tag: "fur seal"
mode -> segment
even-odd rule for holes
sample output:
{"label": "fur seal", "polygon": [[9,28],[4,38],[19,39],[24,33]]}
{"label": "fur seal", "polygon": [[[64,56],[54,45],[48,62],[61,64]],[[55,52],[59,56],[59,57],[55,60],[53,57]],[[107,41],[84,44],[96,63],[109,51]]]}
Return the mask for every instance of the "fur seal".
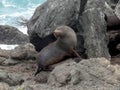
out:
{"label": "fur seal", "polygon": [[76,56],[80,58],[79,54],[75,51],[75,48],[77,44],[77,39],[76,34],[70,27],[66,26],[61,26],[57,28],[56,29],[53,33],[54,35],[57,39],[57,40],[47,46],[40,51],[36,56],[36,58],[38,66],[37,70],[35,74],[36,75],[41,71],[47,71],[51,69],[48,69],[49,66],[59,62],[63,60],[67,57]]}

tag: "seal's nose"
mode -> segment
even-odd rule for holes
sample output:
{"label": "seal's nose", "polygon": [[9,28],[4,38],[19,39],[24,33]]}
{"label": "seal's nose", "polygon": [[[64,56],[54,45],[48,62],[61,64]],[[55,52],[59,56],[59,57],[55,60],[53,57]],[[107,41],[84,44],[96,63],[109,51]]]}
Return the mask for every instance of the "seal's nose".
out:
{"label": "seal's nose", "polygon": [[57,30],[57,29],[52,33],[56,36],[60,36],[62,33],[62,31],[61,30]]}

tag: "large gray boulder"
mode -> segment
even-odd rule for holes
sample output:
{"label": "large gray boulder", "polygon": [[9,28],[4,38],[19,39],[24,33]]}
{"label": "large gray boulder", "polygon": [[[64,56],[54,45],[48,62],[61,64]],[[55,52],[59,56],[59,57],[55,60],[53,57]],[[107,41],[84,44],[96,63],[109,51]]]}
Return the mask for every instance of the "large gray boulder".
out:
{"label": "large gray boulder", "polygon": [[80,21],[82,25],[82,27],[84,31],[84,32],[85,48],[87,49],[86,52],[89,58],[98,57],[103,57],[110,58],[110,57],[107,46],[108,43],[106,34],[107,30],[106,32],[107,28],[105,27],[107,27],[106,23],[104,19],[104,14],[98,9],[92,8],[87,10],[83,13],[83,14],[80,20]]}
{"label": "large gray boulder", "polygon": [[5,25],[0,25],[0,44],[24,44],[29,42],[28,36],[19,31],[17,28],[11,26]]}
{"label": "large gray boulder", "polygon": [[79,11],[80,7],[80,0],[47,0],[47,1],[36,9],[34,14],[28,22],[28,33],[30,37],[30,42],[32,42],[35,46],[37,51],[39,51],[49,43],[56,40],[54,36],[50,34],[54,31],[57,26],[63,25],[67,25],[74,29],[76,32],[77,30],[76,26],[78,22]]}
{"label": "large gray boulder", "polygon": [[[107,29],[107,25],[104,20],[105,18],[106,17],[101,17],[104,15],[100,14],[101,13],[102,13],[108,16],[110,15],[114,15],[114,10],[110,7],[109,3],[108,5],[109,0],[47,0],[47,1],[36,9],[34,14],[28,22],[27,24],[29,37],[30,41],[35,47],[36,50],[39,51],[47,45],[52,42],[56,40],[56,39],[52,33],[55,29],[58,26],[63,25],[67,25],[74,29],[77,34],[78,41],[77,48],[78,52],[81,53],[85,53],[85,48],[87,49],[87,53],[89,57],[99,57],[103,56],[108,58],[109,56],[107,44],[109,43],[105,40],[109,40],[108,39],[105,35]],[[89,41],[93,41],[93,38],[89,38],[90,37],[92,37],[91,34],[93,33],[104,38],[102,43],[102,38],[100,41],[102,45],[99,45],[94,48],[96,49],[94,49],[90,46],[86,46],[86,43],[88,43],[88,40],[85,40],[85,44],[84,43],[84,39],[86,39],[86,37],[83,38],[83,37],[87,29],[91,29],[85,26],[89,26],[93,24],[94,23],[93,30],[94,30],[94,25],[96,30],[97,29],[100,31],[89,31],[87,31],[92,33],[87,34],[89,39]],[[100,17],[103,21],[100,20],[99,22],[94,22],[92,23],[93,19],[95,21],[99,20]],[[98,9],[98,11],[93,11],[89,13],[90,10],[95,10],[93,9]],[[88,51],[91,47],[92,52],[97,52],[96,53],[91,53],[91,51]],[[99,41],[95,41],[97,40],[94,38],[95,40],[94,47],[96,42],[98,44]],[[84,20],[85,18],[89,18],[88,21],[85,21]],[[79,22],[79,20],[82,21],[84,22]],[[103,30],[104,28],[104,31],[101,31],[101,29]],[[100,25],[100,26],[98,25],[99,23]],[[102,26],[103,28],[103,29],[101,28]],[[105,49],[105,51],[102,50]],[[103,15],[101,16],[99,15]],[[86,22],[90,22],[88,23]],[[85,45],[85,47],[83,46]],[[94,15],[91,15],[92,14]],[[80,20],[81,19],[83,20]]]}

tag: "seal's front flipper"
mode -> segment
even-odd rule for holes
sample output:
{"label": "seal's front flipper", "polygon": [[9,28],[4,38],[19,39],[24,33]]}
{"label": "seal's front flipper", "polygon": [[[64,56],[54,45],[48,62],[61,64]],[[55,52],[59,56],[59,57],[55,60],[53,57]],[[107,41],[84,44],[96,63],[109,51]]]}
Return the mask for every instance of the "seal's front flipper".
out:
{"label": "seal's front flipper", "polygon": [[36,76],[41,70],[42,69],[38,67],[38,68],[35,74],[33,75]]}
{"label": "seal's front flipper", "polygon": [[78,51],[76,51],[73,49],[71,50],[73,55],[78,57],[76,58],[74,58],[74,60],[76,63],[80,62],[82,58],[81,57],[77,52]]}
{"label": "seal's front flipper", "polygon": [[79,58],[73,58],[73,60],[77,63],[78,63],[82,60]]}
{"label": "seal's front flipper", "polygon": [[81,56],[73,49],[71,50],[74,55],[81,59]]}

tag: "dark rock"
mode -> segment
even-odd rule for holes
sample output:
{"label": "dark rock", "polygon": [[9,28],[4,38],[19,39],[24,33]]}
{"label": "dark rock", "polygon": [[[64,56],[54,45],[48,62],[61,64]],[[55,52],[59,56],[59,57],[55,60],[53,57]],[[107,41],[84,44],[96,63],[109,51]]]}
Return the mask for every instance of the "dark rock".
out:
{"label": "dark rock", "polygon": [[40,37],[36,34],[32,34],[30,37],[30,41],[35,47],[36,51],[38,51],[38,52],[47,45],[52,42],[56,40],[56,39],[53,34],[51,34],[43,38]]}
{"label": "dark rock", "polygon": [[47,0],[46,2],[37,8],[34,14],[30,20],[28,22],[28,33],[30,37],[30,42],[34,45],[35,45],[36,50],[39,51],[49,43],[54,41],[56,40],[54,36],[52,35],[53,29],[54,31],[56,27],[62,25],[67,25],[74,29],[76,32],[77,30],[76,26],[78,22],[79,11],[80,5],[80,0],[68,0],[70,1],[66,0]]}
{"label": "dark rock", "polygon": [[[111,55],[111,56],[115,56],[120,54],[120,49],[119,51],[118,46],[120,43],[120,1],[119,1],[115,9],[115,14],[113,15],[107,15],[109,16],[106,15],[105,19],[107,23],[107,28],[109,39],[109,44],[108,45],[109,51]],[[110,0],[113,1],[115,4],[115,1],[114,0]]]}
{"label": "dark rock", "polygon": [[110,38],[108,46],[110,54],[112,55],[110,56],[115,56],[120,54],[119,43],[120,45],[120,30],[116,31],[110,31],[108,32],[109,36],[109,40]]}
{"label": "dark rock", "polygon": [[120,43],[119,43],[116,48],[116,49],[120,51]]}
{"label": "dark rock", "polygon": [[112,9],[116,9],[115,8],[119,0],[105,0],[110,6]]}
{"label": "dark rock", "polygon": [[119,0],[109,0],[112,2],[110,3],[117,4]]}
{"label": "dark rock", "polygon": [[119,12],[120,8],[120,1],[119,1],[115,9],[115,14],[113,15],[108,16],[106,15],[105,19],[107,23],[107,29],[109,38],[109,42],[108,46],[110,54],[112,55],[110,56],[115,56],[120,54],[120,51],[117,46],[120,42],[120,10]]}
{"label": "dark rock", "polygon": [[6,25],[2,26],[4,25],[0,25],[0,44],[24,44],[28,42],[29,42],[28,36],[19,31],[17,28],[10,26]]}
{"label": "dark rock", "polygon": [[84,12],[86,4],[88,0],[81,0],[80,5],[80,9],[79,13],[81,14],[78,15],[82,15],[83,11]]}
{"label": "dark rock", "polygon": [[76,49],[78,53],[79,53],[82,58],[87,58],[85,46],[84,48],[84,40],[83,35],[82,35],[79,33],[77,33],[77,40],[78,40]]}
{"label": "dark rock", "polygon": [[103,57],[110,58],[110,57],[107,46],[108,42],[106,41],[108,40],[106,34],[107,31],[105,30],[107,30],[106,25],[106,23],[104,19],[104,14],[98,9],[92,8],[88,10],[86,10],[83,14],[83,16],[82,16],[80,21],[82,25],[84,32],[84,36],[85,44],[86,52],[89,58],[96,57]]}
{"label": "dark rock", "polygon": [[107,31],[115,30],[119,30],[120,28],[120,19],[114,14],[115,15],[111,15],[109,16],[105,15],[105,19],[107,24]]}

